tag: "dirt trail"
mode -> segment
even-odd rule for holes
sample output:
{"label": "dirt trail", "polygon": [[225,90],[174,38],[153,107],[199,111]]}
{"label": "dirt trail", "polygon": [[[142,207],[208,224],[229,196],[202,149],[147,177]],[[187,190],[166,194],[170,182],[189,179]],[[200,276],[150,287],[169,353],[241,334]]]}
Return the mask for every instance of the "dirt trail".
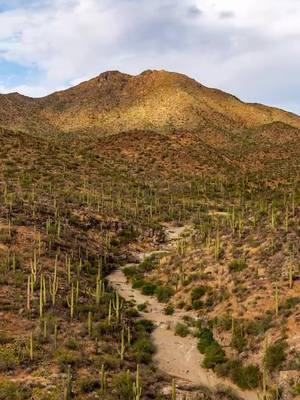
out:
{"label": "dirt trail", "polygon": [[[251,391],[241,391],[237,386],[226,380],[218,378],[212,371],[201,367],[203,357],[197,349],[197,339],[191,336],[183,338],[174,334],[174,329],[177,323],[182,320],[184,315],[196,317],[195,313],[177,310],[171,316],[165,315],[164,310],[165,305],[157,301],[156,298],[143,295],[140,291],[133,289],[120,268],[108,276],[108,280],[113,288],[118,290],[119,294],[125,299],[133,302],[137,305],[147,303],[147,312],[141,313],[143,318],[153,321],[157,326],[152,335],[156,349],[155,360],[159,368],[164,372],[176,378],[178,383],[189,384],[192,386],[204,386],[213,391],[221,387],[231,388],[239,397],[245,400],[258,400],[259,396],[257,392]],[[177,240],[184,232],[191,228],[187,227],[174,228],[166,227],[168,241],[164,248],[158,251],[166,252],[176,245]],[[150,253],[140,253],[139,257],[141,261],[146,257],[159,252],[155,251]]]}

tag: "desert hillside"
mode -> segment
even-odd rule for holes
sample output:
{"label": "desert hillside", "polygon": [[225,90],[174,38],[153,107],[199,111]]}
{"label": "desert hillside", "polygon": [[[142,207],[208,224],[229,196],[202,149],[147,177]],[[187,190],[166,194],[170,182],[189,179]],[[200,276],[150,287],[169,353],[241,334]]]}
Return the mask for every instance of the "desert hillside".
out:
{"label": "desert hillside", "polygon": [[244,128],[252,128],[276,122],[281,122],[299,128],[300,124],[300,117],[278,109],[260,105],[243,103],[235,97],[218,90],[208,88],[184,75],[163,71],[146,71],[137,76],[133,76],[114,71],[101,74],[97,77],[70,89],[52,94],[44,98],[34,99],[17,94],[2,95],[0,99],[1,109],[0,121],[3,126],[26,131],[30,130],[39,133],[54,130],[61,132],[92,131],[96,133],[114,134],[119,132],[134,130],[153,130],[163,133],[182,131],[206,131],[210,129],[233,130],[237,132]]}
{"label": "desert hillside", "polygon": [[0,400],[95,400],[160,400],[164,399],[219,400],[293,400],[300,396],[300,270],[299,226],[300,220],[300,116],[262,105],[243,103],[235,97],[215,89],[210,89],[183,75],[162,71],[146,71],[137,77],[110,71],[75,87],[40,99],[33,99],[14,93],[0,97]]}

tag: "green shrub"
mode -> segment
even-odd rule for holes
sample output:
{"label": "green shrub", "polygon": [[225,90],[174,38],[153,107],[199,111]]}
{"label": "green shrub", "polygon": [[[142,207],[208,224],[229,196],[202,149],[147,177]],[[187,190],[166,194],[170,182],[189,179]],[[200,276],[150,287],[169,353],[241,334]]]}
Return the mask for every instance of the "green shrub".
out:
{"label": "green shrub", "polygon": [[255,319],[251,321],[249,321],[245,328],[246,332],[250,335],[257,336],[261,334],[263,334],[269,329],[272,327],[272,322],[273,320],[272,315],[267,315],[265,318],[261,319]]}
{"label": "green shrub", "polygon": [[216,365],[224,363],[226,360],[225,353],[223,349],[221,347],[216,341],[214,341],[206,348],[205,353],[205,355],[203,363],[203,367],[208,368],[212,368],[212,369],[216,367]]}
{"label": "green shrub", "polygon": [[142,263],[139,264],[138,269],[143,273],[152,271],[157,266],[158,262],[157,258],[155,256],[151,256],[146,258],[145,258]]}
{"label": "green shrub", "polygon": [[137,321],[135,326],[138,332],[145,332],[149,334],[154,330],[154,323],[150,320],[142,319],[138,321]]}
{"label": "green shrub", "polygon": [[192,302],[199,299],[204,296],[204,295],[206,292],[206,287],[202,286],[198,286],[198,287],[192,289],[191,296],[191,298]]}
{"label": "green shrub", "polygon": [[80,344],[75,338],[71,337],[67,339],[65,343],[65,347],[70,350],[78,350],[80,348]]}
{"label": "green shrub", "polygon": [[175,292],[173,288],[169,286],[158,286],[156,290],[156,296],[159,302],[165,303],[169,301],[172,296],[173,296]]}
{"label": "green shrub", "polygon": [[135,352],[136,356],[137,363],[147,363],[151,362],[152,358],[152,356],[155,352],[155,348],[150,338],[150,336],[145,336],[140,338],[134,343],[133,348]]}
{"label": "green shrub", "polygon": [[242,328],[238,327],[235,330],[231,340],[231,347],[235,349],[240,353],[244,350],[247,344],[247,342]]}
{"label": "green shrub", "polygon": [[254,365],[249,365],[245,367],[240,366],[232,371],[230,376],[233,382],[238,385],[241,389],[254,389],[258,387],[260,383],[260,371],[258,366]]}
{"label": "green shrub", "polygon": [[4,371],[11,370],[15,369],[19,364],[19,360],[15,353],[13,349],[7,348],[2,348],[4,349],[0,349],[0,371]]}
{"label": "green shrub", "polygon": [[131,376],[128,372],[122,372],[118,374],[113,376],[112,383],[113,387],[115,390],[117,395],[120,400],[131,400],[133,396],[133,382]]}
{"label": "green shrub", "polygon": [[257,365],[250,365],[243,367],[241,361],[237,360],[230,360],[222,364],[216,365],[215,372],[219,375],[225,377],[229,377],[232,381],[242,389],[254,389],[258,387],[260,383],[261,377],[260,371]]}
{"label": "green shrub", "polygon": [[206,350],[214,341],[213,334],[211,330],[206,328],[202,329],[201,329],[198,335],[199,339],[198,344],[198,350],[203,354],[204,354]]}
{"label": "green shrub", "polygon": [[137,306],[137,310],[141,312],[145,312],[147,309],[147,303],[141,303],[143,304],[138,304]]}
{"label": "green shrub", "polygon": [[[139,317],[139,313],[138,310],[133,307],[128,309],[125,312],[127,317],[130,319]],[[139,307],[140,306],[136,307],[139,308]]]}
{"label": "green shrub", "polygon": [[229,271],[232,272],[240,272],[244,270],[247,266],[247,264],[245,260],[241,259],[234,259],[229,265]]}
{"label": "green shrub", "polygon": [[165,307],[164,312],[166,315],[173,315],[174,313],[174,306],[171,304],[169,304]]}
{"label": "green shrub", "polygon": [[185,337],[189,334],[189,330],[188,326],[182,323],[177,323],[175,329],[175,335],[183,337]]}
{"label": "green shrub", "polygon": [[18,384],[17,383],[6,380],[0,382],[0,400],[29,400],[31,397],[28,391],[23,388]]}
{"label": "green shrub", "polygon": [[96,380],[88,377],[84,377],[86,378],[81,378],[78,382],[78,383],[80,390],[81,393],[88,393],[92,392],[98,388],[100,387],[99,381]]}
{"label": "green shrub", "polygon": [[300,382],[298,383],[294,386],[294,391],[296,395],[300,395]]}
{"label": "green shrub", "polygon": [[129,266],[131,267],[127,267],[123,269],[123,271],[124,275],[128,278],[132,278],[136,276],[138,272],[136,266]]}
{"label": "green shrub", "polygon": [[285,355],[286,343],[282,341],[276,343],[269,346],[266,350],[264,358],[264,361],[267,369],[270,371],[278,370],[282,364],[285,359]]}
{"label": "green shrub", "polygon": [[63,370],[69,365],[73,366],[79,363],[81,359],[80,355],[77,351],[65,349],[66,348],[62,348],[57,351],[56,355],[56,359],[58,363]]}
{"label": "green shrub", "polygon": [[140,278],[135,278],[132,283],[133,290],[134,289],[141,289],[145,284],[145,283],[144,279]]}
{"label": "green shrub", "polygon": [[204,307],[204,302],[200,300],[196,300],[192,301],[192,307],[194,310],[198,310]]}
{"label": "green shrub", "polygon": [[142,294],[151,296],[152,294],[153,296],[156,291],[157,287],[157,285],[153,283],[152,283],[145,283],[142,287]]}
{"label": "green shrub", "polygon": [[2,332],[0,332],[0,345],[2,345],[10,343],[11,339],[10,338],[6,333]]}
{"label": "green shrub", "polygon": [[300,297],[291,297],[286,300],[285,307],[289,309],[293,308],[298,304],[300,303]]}

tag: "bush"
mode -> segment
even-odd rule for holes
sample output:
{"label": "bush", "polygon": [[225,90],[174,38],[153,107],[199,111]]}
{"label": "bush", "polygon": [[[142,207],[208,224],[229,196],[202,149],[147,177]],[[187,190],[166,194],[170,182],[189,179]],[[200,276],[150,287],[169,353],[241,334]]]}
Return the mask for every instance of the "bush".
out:
{"label": "bush", "polygon": [[257,336],[261,334],[264,334],[267,330],[271,328],[272,324],[272,315],[267,315],[265,318],[261,319],[256,319],[252,321],[249,322],[246,326],[246,332],[250,335]]}
{"label": "bush", "polygon": [[255,365],[249,365],[244,368],[240,360],[230,360],[222,364],[216,366],[215,371],[219,375],[225,377],[229,377],[232,381],[242,389],[254,389],[258,387],[260,383],[260,377],[261,379],[259,367]]}
{"label": "bush", "polygon": [[296,395],[300,395],[300,383],[297,383],[294,387],[294,391]]}
{"label": "bush", "polygon": [[[133,308],[130,308],[126,310],[125,309],[126,316],[130,319],[139,317],[139,313],[138,310],[132,307]],[[139,308],[138,306],[137,308]]]}
{"label": "bush", "polygon": [[203,363],[204,368],[212,368],[212,369],[216,367],[216,365],[224,363],[226,359],[224,350],[221,347],[216,341],[214,341],[206,348],[205,353],[205,355]]}
{"label": "bush", "polygon": [[5,333],[4,332],[0,332],[0,345],[8,344],[11,340],[9,336]]}
{"label": "bush", "polygon": [[173,296],[175,292],[173,288],[169,286],[158,286],[156,290],[156,296],[159,302],[165,303],[169,301],[172,296]]}
{"label": "bush", "polygon": [[19,360],[17,356],[15,354],[14,350],[12,349],[7,348],[6,350],[5,348],[0,350],[0,371],[4,371],[11,370],[15,369],[19,364]]}
{"label": "bush", "polygon": [[235,259],[237,260],[233,260],[229,265],[229,271],[232,272],[240,272],[244,270],[247,266],[247,264],[245,260],[241,259]]}
{"label": "bush", "polygon": [[285,307],[289,309],[293,308],[298,304],[300,303],[300,297],[291,297],[286,300]]}
{"label": "bush", "polygon": [[78,383],[81,393],[87,393],[92,392],[100,386],[98,381],[94,379],[86,377],[81,379],[80,379]]}
{"label": "bush", "polygon": [[56,359],[58,363],[63,370],[69,365],[73,366],[79,363],[81,359],[80,354],[76,351],[62,348],[58,350],[56,354]]}
{"label": "bush", "polygon": [[129,371],[127,372],[122,372],[114,376],[112,380],[112,384],[114,388],[119,399],[124,400],[130,400],[132,399],[133,387],[133,382],[130,374]]}
{"label": "bush", "polygon": [[269,346],[266,350],[265,356],[264,357],[264,361],[267,369],[270,371],[278,370],[285,359],[285,355],[286,343],[282,341],[281,341]]}
{"label": "bush", "polygon": [[19,384],[6,380],[0,382],[0,400],[29,400],[31,396],[30,395],[27,390],[21,388]]}
{"label": "bush", "polygon": [[151,320],[147,320],[143,319],[136,322],[136,328],[138,332],[144,331],[145,332],[149,334],[154,330],[154,324]]}
{"label": "bush", "polygon": [[157,260],[154,255],[149,257],[145,258],[142,263],[139,264],[138,269],[143,273],[152,271],[157,265]]}
{"label": "bush", "polygon": [[206,292],[206,287],[202,286],[200,286],[195,288],[194,288],[191,293],[191,298],[192,302],[199,299],[204,296],[204,295]]}
{"label": "bush", "polygon": [[204,354],[206,350],[214,341],[213,334],[211,330],[206,328],[199,331],[201,332],[198,335],[199,339],[198,344],[198,350],[203,354]]}
{"label": "bush", "polygon": [[198,310],[204,307],[204,305],[203,301],[199,300],[194,300],[192,303],[192,307],[194,310]]}
{"label": "bush", "polygon": [[174,306],[172,304],[168,304],[165,308],[164,311],[166,315],[173,315],[174,313]]}
{"label": "bush", "polygon": [[78,350],[80,348],[80,344],[75,338],[71,337],[67,339],[65,343],[65,347],[70,350]]}
{"label": "bush", "polygon": [[152,358],[152,356],[155,352],[155,348],[150,338],[150,336],[144,336],[146,337],[139,338],[134,344],[133,348],[136,354],[136,357],[137,363],[147,363],[151,362]]}
{"label": "bush", "polygon": [[238,328],[235,329],[234,334],[231,340],[231,346],[237,350],[240,353],[244,350],[247,344],[247,342],[245,338],[245,336],[242,329],[238,327]]}
{"label": "bush", "polygon": [[142,287],[142,294],[147,295],[154,295],[155,291],[156,293],[157,285],[153,283],[145,283]]}
{"label": "bush", "polygon": [[175,335],[183,337],[186,337],[189,333],[189,329],[187,325],[181,323],[177,323],[175,329]]}
{"label": "bush", "polygon": [[231,372],[231,376],[230,376],[233,382],[238,385],[241,389],[254,389],[258,387],[260,382],[260,371],[258,366],[254,365],[249,365],[245,367],[240,366],[232,371]]}
{"label": "bush", "polygon": [[136,266],[129,266],[131,267],[127,267],[123,269],[123,271],[124,275],[128,278],[134,278],[137,274],[138,273],[137,268]]}
{"label": "bush", "polygon": [[141,303],[143,304],[138,304],[137,306],[137,310],[141,312],[145,312],[147,309],[147,303]]}
{"label": "bush", "polygon": [[132,288],[135,289],[139,289],[143,287],[144,284],[145,286],[145,282],[143,278],[134,278],[132,285]]}

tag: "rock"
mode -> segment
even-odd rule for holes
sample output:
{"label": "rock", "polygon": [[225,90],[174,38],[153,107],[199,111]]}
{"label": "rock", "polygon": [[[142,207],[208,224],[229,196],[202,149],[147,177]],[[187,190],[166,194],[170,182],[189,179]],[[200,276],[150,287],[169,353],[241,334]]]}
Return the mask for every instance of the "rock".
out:
{"label": "rock", "polygon": [[[198,400],[205,399],[205,393],[202,391],[193,387],[182,387],[181,389],[180,385],[176,390],[176,400]],[[167,386],[162,389],[161,394],[165,396],[171,396],[172,394],[172,386]]]}

